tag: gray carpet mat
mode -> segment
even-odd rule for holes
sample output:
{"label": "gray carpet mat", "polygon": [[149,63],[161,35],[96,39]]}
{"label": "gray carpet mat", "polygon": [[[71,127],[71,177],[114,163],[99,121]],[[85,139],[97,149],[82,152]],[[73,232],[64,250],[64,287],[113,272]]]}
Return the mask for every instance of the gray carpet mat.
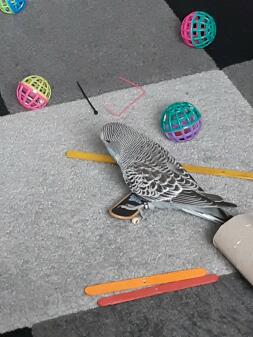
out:
{"label": "gray carpet mat", "polygon": [[216,284],[189,289],[183,291],[165,295],[158,296],[133,302],[105,308],[100,308],[63,317],[54,320],[43,322],[34,326],[32,330],[34,337],[144,337],[244,337],[253,337],[253,296],[252,287],[236,273],[221,277]]}
{"label": "gray carpet mat", "polygon": [[[0,200],[1,214],[0,239],[1,272],[0,277],[0,303],[3,308],[0,323],[0,332],[32,325],[38,322],[82,310],[95,308],[96,300],[82,296],[82,288],[86,285],[115,279],[128,278],[192,267],[205,267],[211,272],[222,274],[231,273],[231,267],[212,245],[212,239],[216,226],[193,216],[170,210],[151,212],[139,226],[113,219],[106,212],[127,190],[117,166],[66,159],[64,155],[66,150],[73,149],[94,152],[107,152],[99,138],[100,128],[105,122],[117,119],[105,111],[104,105],[108,100],[117,108],[130,97],[131,89],[91,98],[100,113],[98,117],[94,115],[84,100],[53,106],[42,111],[11,115],[0,119],[0,132],[2,139],[0,146],[0,183],[4,192]],[[247,121],[253,110],[222,71],[217,70],[151,85],[145,87],[146,95],[122,120],[129,125],[134,126],[165,146],[179,161],[197,164],[246,170],[251,167],[253,138],[249,138],[247,145],[241,135],[241,115]],[[173,144],[164,138],[159,128],[159,117],[162,108],[178,99],[193,102],[203,114],[204,126],[197,139],[186,144]],[[197,180],[208,192],[219,194],[228,200],[238,203],[240,213],[248,212],[253,209],[252,182],[207,176],[197,176]],[[245,123],[244,132],[250,134],[252,125]]]}
{"label": "gray carpet mat", "polygon": [[234,65],[228,67],[223,70],[226,74],[240,91],[247,100],[253,107],[253,93],[252,89],[253,77],[253,60],[249,61]]}
{"label": "gray carpet mat", "polygon": [[180,22],[164,1],[148,0],[118,0],[114,2],[110,0],[65,0],[60,2],[49,0],[32,0],[24,13],[14,17],[1,15],[0,28],[4,33],[1,37],[1,43],[0,64],[5,66],[0,68],[0,90],[8,107],[11,112],[19,112],[22,108],[18,105],[15,95],[16,86],[19,80],[31,74],[37,74],[47,78],[53,88],[53,93],[51,104],[71,101],[82,97],[76,85],[76,80],[80,80],[81,84],[85,87],[89,96],[127,87],[116,78],[120,75],[141,84],[147,84],[191,74],[216,68],[215,64],[203,50],[194,50],[185,46],[176,32],[180,29]]}
{"label": "gray carpet mat", "polygon": [[[163,144],[181,161],[205,165],[251,170],[252,164],[252,109],[238,91],[252,104],[252,61],[230,66],[222,72],[207,70],[217,69],[212,59],[202,50],[191,49],[183,44],[179,33],[180,21],[163,0],[117,0],[64,0],[28,1],[27,10],[16,16],[1,14],[0,93],[0,115],[21,111],[15,96],[16,83],[27,75],[38,74],[47,78],[52,86],[53,94],[50,104],[61,103],[39,112],[10,116],[0,122],[0,185],[2,193],[0,197],[1,216],[0,235],[0,333],[60,316],[96,307],[96,300],[82,296],[82,289],[86,284],[120,278],[138,276],[184,268],[202,266],[220,274],[232,272],[232,267],[211,245],[216,226],[182,213],[170,212],[156,212],[139,226],[114,220],[108,216],[107,209],[127,191],[117,167],[67,160],[64,156],[65,150],[73,148],[100,152],[105,150],[98,138],[99,129],[105,121],[115,119],[105,109],[105,103],[112,103],[116,110],[125,106],[135,95],[135,91],[110,92],[129,86],[116,79],[120,75],[140,84],[150,84],[146,89],[146,96],[131,109],[125,120],[129,125],[133,125]],[[222,6],[216,6],[216,0],[197,2],[199,6],[212,5],[217,11],[218,36],[209,50],[217,47],[221,52],[219,56],[239,61],[234,55],[244,56],[241,46],[248,42],[250,26],[250,11],[245,11],[247,1],[223,1]],[[162,136],[159,129],[159,115],[164,106],[179,100],[190,101],[200,109],[204,118],[203,129],[196,141],[175,146]],[[252,182],[197,176],[198,181],[207,189],[238,203],[240,212],[252,211]],[[90,97],[107,91],[108,94],[91,98],[101,113],[94,118],[85,101],[68,102],[82,97],[75,80],[80,81]],[[190,0],[186,2],[169,0],[188,11],[197,9]],[[220,40],[225,31],[233,43],[231,50]],[[229,325],[232,319],[223,319],[220,325]],[[198,321],[192,320],[192,326],[201,324],[202,315]],[[158,324],[158,337],[164,333]],[[206,334],[215,334],[211,328]],[[167,83],[156,83],[165,79]],[[235,40],[238,33],[242,38]],[[247,54],[253,48],[246,48]],[[229,335],[234,336],[238,330]]]}

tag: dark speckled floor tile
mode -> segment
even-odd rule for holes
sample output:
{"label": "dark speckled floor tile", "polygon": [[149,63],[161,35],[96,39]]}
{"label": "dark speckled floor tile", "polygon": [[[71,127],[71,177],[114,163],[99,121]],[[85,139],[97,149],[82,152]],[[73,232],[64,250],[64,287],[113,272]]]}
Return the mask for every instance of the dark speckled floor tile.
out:
{"label": "dark speckled floor tile", "polygon": [[238,274],[231,274],[222,277],[216,284],[190,289],[183,291],[142,300],[106,308],[100,308],[63,317],[38,324],[33,327],[33,333],[34,337],[145,337],[241,337],[253,337],[253,288]]}

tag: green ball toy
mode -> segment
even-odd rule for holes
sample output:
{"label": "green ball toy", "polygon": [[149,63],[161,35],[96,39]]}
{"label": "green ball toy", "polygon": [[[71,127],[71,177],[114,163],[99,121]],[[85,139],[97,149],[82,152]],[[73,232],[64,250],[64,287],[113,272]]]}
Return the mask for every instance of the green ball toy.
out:
{"label": "green ball toy", "polygon": [[6,14],[17,14],[24,10],[26,6],[26,0],[0,0],[0,11],[1,11]]}
{"label": "green ball toy", "polygon": [[190,103],[186,102],[177,102],[167,107],[162,113],[161,120],[161,127],[162,131],[168,139],[176,143],[189,141],[196,137],[199,132],[201,128],[202,123],[201,119],[201,115],[197,108]]}
{"label": "green ball toy", "polygon": [[216,25],[214,18],[207,13],[201,11],[197,11],[191,13],[185,17],[182,23],[181,28],[181,35],[184,41],[188,46],[197,48],[199,49],[204,48],[211,44],[214,40],[216,35],[217,30]]}

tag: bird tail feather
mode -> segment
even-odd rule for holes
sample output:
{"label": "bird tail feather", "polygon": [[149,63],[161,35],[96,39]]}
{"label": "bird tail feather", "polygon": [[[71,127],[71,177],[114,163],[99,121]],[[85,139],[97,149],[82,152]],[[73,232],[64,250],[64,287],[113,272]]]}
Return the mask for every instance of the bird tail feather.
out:
{"label": "bird tail feather", "polygon": [[208,207],[204,208],[200,207],[199,208],[189,207],[185,207],[185,205],[181,205],[180,209],[183,211],[188,213],[199,217],[221,225],[223,224],[233,217],[234,216],[217,207]]}
{"label": "bird tail feather", "polygon": [[226,207],[230,208],[230,207],[234,208],[238,206],[237,205],[233,203],[225,201],[224,200],[223,198],[214,194],[202,193],[201,194],[203,195],[208,198],[208,199],[213,201],[219,205],[221,207]]}

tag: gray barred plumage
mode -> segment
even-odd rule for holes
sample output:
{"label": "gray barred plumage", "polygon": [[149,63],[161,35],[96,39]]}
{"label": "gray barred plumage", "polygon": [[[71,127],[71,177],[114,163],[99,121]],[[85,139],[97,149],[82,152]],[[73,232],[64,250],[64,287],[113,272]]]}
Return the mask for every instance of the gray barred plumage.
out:
{"label": "gray barred plumage", "polygon": [[168,151],[160,145],[127,125],[117,122],[105,124],[102,130],[101,138],[110,153],[117,162],[122,172],[124,180],[131,191],[152,205],[152,207],[163,208],[171,206],[222,224],[231,217],[219,207],[236,207],[236,205],[224,201],[221,197],[211,194],[205,193],[195,180]]}

